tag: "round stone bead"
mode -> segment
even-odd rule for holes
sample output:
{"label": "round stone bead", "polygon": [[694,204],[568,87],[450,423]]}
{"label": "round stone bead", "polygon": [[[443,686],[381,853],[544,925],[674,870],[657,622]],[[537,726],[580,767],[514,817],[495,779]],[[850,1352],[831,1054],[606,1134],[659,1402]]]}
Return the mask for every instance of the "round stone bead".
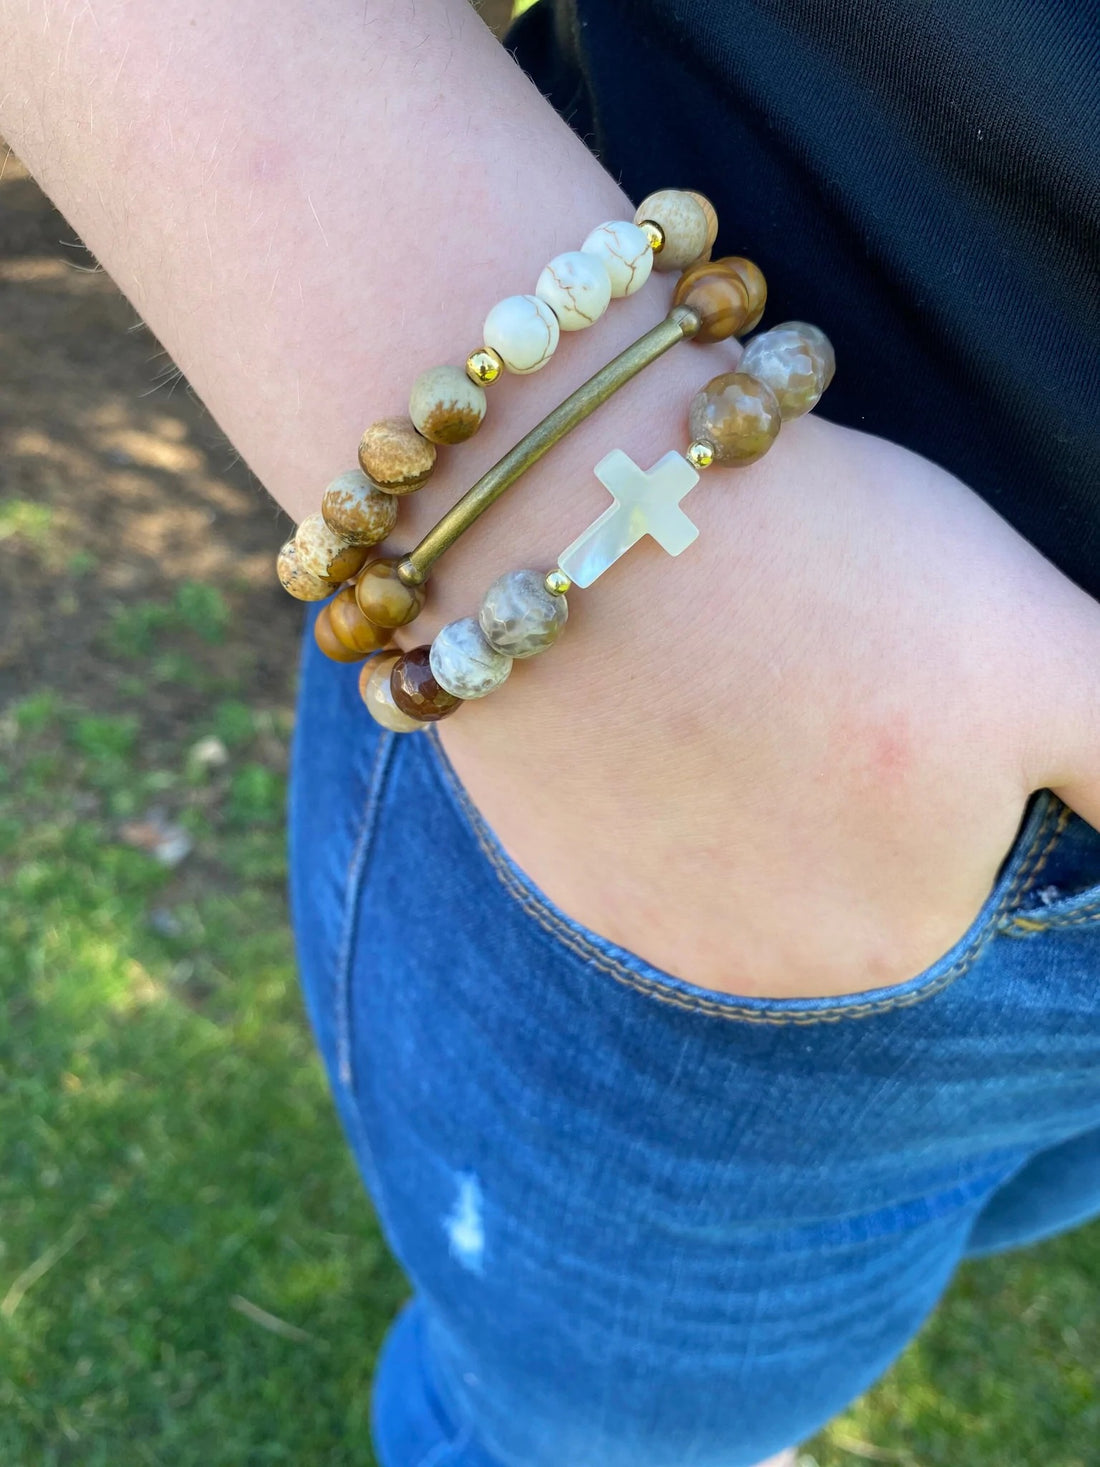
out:
{"label": "round stone bead", "polygon": [[346,538],[332,529],[319,512],[305,517],[294,534],[298,562],[307,571],[328,581],[341,582],[356,574],[367,556],[368,546],[359,544],[350,544]]}
{"label": "round stone bead", "polygon": [[374,559],[365,566],[356,581],[355,593],[359,610],[369,621],[382,628],[390,629],[407,625],[418,616],[425,602],[426,590],[424,586],[408,586],[398,577],[396,568],[400,557]]}
{"label": "round stone bead", "polygon": [[547,363],[558,345],[560,330],[557,316],[547,303],[535,295],[515,295],[498,302],[490,311],[484,323],[483,339],[486,346],[497,353],[507,370],[515,374],[525,375],[537,371]]}
{"label": "round stone bead", "polygon": [[705,251],[709,227],[708,217],[703,207],[690,192],[667,189],[655,192],[642,201],[635,214],[635,224],[648,219],[658,224],[665,235],[664,246],[654,260],[654,266],[660,273],[682,270],[700,258]]}
{"label": "round stone bead", "polygon": [[325,605],[320,611],[314,623],[314,637],[316,644],[325,656],[334,661],[344,663],[359,662],[367,654],[347,647],[336,635],[332,625],[330,607]]}
{"label": "round stone bead", "polygon": [[545,575],[533,570],[521,570],[503,574],[487,590],[479,614],[479,624],[488,643],[499,652],[514,658],[527,658],[546,650],[556,641],[567,620],[568,607],[565,595],[553,595],[545,588]]}
{"label": "round stone bead", "polygon": [[808,328],[802,323],[788,322],[753,337],[747,344],[738,368],[767,384],[776,396],[784,420],[795,418],[811,410],[819,400],[832,374],[835,361],[831,345],[826,337],[815,328]]}
{"label": "round stone bead", "polygon": [[430,647],[425,645],[413,649],[401,657],[393,666],[391,674],[391,697],[399,711],[422,722],[434,722],[446,717],[460,707],[462,700],[440,686],[432,673],[430,665]]}
{"label": "round stone bead", "polygon": [[391,672],[401,653],[379,655],[364,666],[359,676],[359,687],[360,695],[371,716],[380,726],[393,733],[409,733],[418,731],[426,726],[424,721],[411,717],[399,709],[394,701],[391,688]]}
{"label": "round stone bead", "polygon": [[409,416],[416,430],[434,444],[455,444],[469,439],[480,427],[487,409],[487,398],[482,387],[470,379],[464,367],[440,366],[424,372],[417,378],[410,397]]}
{"label": "round stone bead", "polygon": [[385,647],[390,642],[390,629],[373,624],[364,616],[356,601],[356,588],[349,586],[342,589],[325,610],[334,636],[343,646],[360,655],[368,655]]}
{"label": "round stone bead", "polygon": [[409,417],[389,417],[372,424],[363,435],[359,445],[358,458],[363,472],[372,482],[392,495],[410,493],[420,488],[431,475],[436,459],[436,447],[418,431]]}
{"label": "round stone bead", "polygon": [[611,282],[606,267],[598,256],[580,251],[573,251],[558,255],[542,270],[534,294],[552,308],[562,331],[576,331],[591,325],[607,310],[611,297]]}
{"label": "round stone bead", "polygon": [[511,656],[499,652],[488,643],[475,617],[467,617],[444,626],[435,638],[430,651],[430,667],[437,684],[461,700],[471,700],[485,696],[501,685],[508,677],[513,665]]}
{"label": "round stone bead", "polygon": [[696,264],[683,273],[674,290],[673,304],[690,307],[699,316],[701,325],[693,340],[700,343],[711,343],[734,337],[744,330],[749,313],[749,295],[739,275],[723,266],[722,261]]}
{"label": "round stone bead", "polygon": [[645,232],[631,221],[608,221],[600,225],[589,234],[582,245],[581,252],[594,255],[602,261],[610,279],[612,298],[622,298],[633,294],[645,284],[652,269],[654,257]]}
{"label": "round stone bead", "polygon": [[285,590],[296,599],[307,602],[321,600],[330,595],[339,583],[319,576],[303,568],[299,560],[296,542],[292,539],[283,545],[278,555],[276,568],[279,581]]}
{"label": "round stone bead", "polygon": [[328,485],[323,496],[321,514],[328,527],[346,543],[367,547],[379,543],[388,537],[397,522],[398,502],[394,495],[379,488],[358,469],[342,473]]}
{"label": "round stone bead", "polygon": [[700,193],[688,190],[689,196],[698,202],[704,213],[707,223],[707,230],[704,248],[699,260],[709,260],[716,240],[719,226],[716,210],[710,200]]}
{"label": "round stone bead", "polygon": [[749,303],[749,314],[740,334],[753,330],[763,315],[767,297],[767,287],[765,278],[762,272],[754,262],[744,257],[733,256],[722,258],[715,263],[738,275],[745,287]]}
{"label": "round stone bead", "polygon": [[690,411],[691,437],[713,445],[716,462],[727,465],[746,465],[762,457],[777,436],[781,422],[780,406],[769,386],[746,373],[738,371],[715,376],[692,400]]}

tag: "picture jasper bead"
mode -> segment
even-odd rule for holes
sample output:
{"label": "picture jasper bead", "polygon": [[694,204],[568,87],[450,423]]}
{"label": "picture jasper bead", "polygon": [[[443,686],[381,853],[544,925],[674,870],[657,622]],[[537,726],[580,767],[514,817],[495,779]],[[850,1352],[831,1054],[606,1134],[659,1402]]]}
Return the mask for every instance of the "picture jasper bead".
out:
{"label": "picture jasper bead", "polygon": [[746,465],[762,457],[774,441],[781,424],[780,405],[770,387],[747,373],[739,371],[716,376],[693,398],[690,409],[690,431],[693,439],[705,441],[713,446],[716,462],[727,465]]}
{"label": "picture jasper bead", "polygon": [[314,623],[314,637],[316,644],[325,656],[336,662],[347,663],[361,661],[366,653],[354,650],[345,645],[336,635],[331,621],[330,608],[326,606],[321,609]]}
{"label": "picture jasper bead", "polygon": [[356,581],[355,594],[359,610],[369,621],[382,628],[397,628],[408,624],[416,619],[423,607],[427,591],[424,586],[409,587],[398,577],[396,569],[399,558],[386,557],[371,561],[363,569]]}
{"label": "picture jasper bead", "polygon": [[341,590],[326,609],[333,634],[342,645],[360,655],[368,655],[385,647],[390,640],[390,629],[373,624],[364,615],[356,602],[356,587],[349,586]]}
{"label": "picture jasper bead", "polygon": [[374,721],[387,730],[396,733],[412,733],[424,728],[425,723],[401,711],[394,702],[391,687],[391,672],[401,653],[379,655],[365,665],[359,677],[359,689],[361,698]]}
{"label": "picture jasper bead", "polygon": [[643,286],[650,276],[654,257],[645,232],[636,224],[630,221],[606,221],[587,235],[580,252],[595,255],[602,261],[610,279],[612,298],[622,298],[633,294]]}
{"label": "picture jasper bead", "polygon": [[728,339],[745,331],[749,313],[748,293],[739,275],[723,266],[720,261],[695,265],[684,272],[677,284],[673,297],[673,304],[690,307],[699,316],[701,325],[693,340],[706,344]]}
{"label": "picture jasper bead", "polygon": [[484,697],[501,685],[511,673],[513,659],[490,646],[475,617],[468,617],[445,625],[437,635],[431,647],[430,662],[431,671],[439,685],[463,701]]}
{"label": "picture jasper bead", "polygon": [[394,495],[377,487],[357,468],[341,474],[328,485],[323,496],[321,514],[328,527],[347,543],[365,547],[370,547],[386,539],[394,528],[398,515],[398,503]]}
{"label": "picture jasper bead", "polygon": [[710,200],[700,193],[688,189],[688,195],[698,202],[704,213],[707,224],[707,229],[704,248],[699,260],[709,260],[718,234],[719,223],[716,211]]}
{"label": "picture jasper bead", "polygon": [[461,700],[440,686],[431,670],[429,645],[424,645],[413,649],[399,658],[393,666],[390,681],[393,702],[401,712],[422,722],[434,722],[446,717],[461,706]]}
{"label": "picture jasper bead", "polygon": [[416,380],[410,397],[409,416],[416,430],[427,439],[436,444],[455,444],[469,439],[480,427],[487,409],[487,397],[482,387],[470,379],[464,367],[452,366],[439,366],[422,373]]}
{"label": "picture jasper bead", "polygon": [[545,575],[533,570],[520,570],[502,575],[487,590],[479,614],[479,624],[489,645],[513,658],[527,658],[546,650],[556,641],[568,618],[568,607],[565,595],[552,595],[545,589]]}
{"label": "picture jasper bead", "polygon": [[283,587],[291,596],[305,602],[323,600],[335,590],[339,582],[319,576],[301,566],[296,543],[293,539],[283,545],[278,555],[276,568],[279,581]]}
{"label": "picture jasper bead", "polygon": [[753,337],[747,344],[738,369],[766,383],[775,394],[784,420],[795,418],[811,410],[817,403],[833,375],[835,360],[831,344],[821,331],[804,323],[787,322]]}
{"label": "picture jasper bead", "polygon": [[319,512],[305,518],[298,527],[294,536],[299,565],[314,575],[335,582],[347,580],[359,570],[367,556],[367,545],[350,544],[346,538],[331,528]]}
{"label": "picture jasper bead", "polygon": [[429,478],[435,465],[437,453],[435,445],[418,432],[410,417],[389,417],[372,424],[361,437],[358,453],[359,463],[364,474],[374,483],[392,495],[406,494],[419,489]]}
{"label": "picture jasper bead", "polygon": [[698,200],[687,191],[667,189],[650,194],[642,201],[635,214],[636,225],[648,219],[659,225],[664,235],[664,245],[654,259],[654,268],[661,272],[682,270],[700,258],[705,251],[709,227],[708,217]]}

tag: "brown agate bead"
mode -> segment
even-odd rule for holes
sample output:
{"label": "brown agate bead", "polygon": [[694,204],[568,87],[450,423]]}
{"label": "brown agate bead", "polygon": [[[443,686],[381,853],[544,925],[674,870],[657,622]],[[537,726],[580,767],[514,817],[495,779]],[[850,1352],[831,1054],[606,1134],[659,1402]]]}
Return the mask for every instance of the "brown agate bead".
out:
{"label": "brown agate bead", "polygon": [[325,656],[336,662],[348,663],[362,660],[366,653],[351,649],[338,639],[333,628],[329,606],[324,606],[314,622],[314,636],[317,646]]}
{"label": "brown agate bead", "polygon": [[393,666],[390,682],[392,700],[400,711],[423,722],[436,722],[454,712],[461,704],[461,700],[440,686],[433,676],[430,666],[430,646],[424,644],[404,654]]}
{"label": "brown agate bead", "polygon": [[744,286],[748,297],[749,311],[747,321],[738,334],[743,334],[754,329],[763,315],[767,297],[767,287],[765,278],[759,267],[752,261],[744,257],[733,256],[722,258],[714,263],[722,266],[736,274]]}
{"label": "brown agate bead", "polygon": [[365,618],[380,628],[395,628],[409,624],[418,616],[424,604],[426,593],[424,586],[409,587],[398,577],[396,568],[400,558],[384,558],[375,559],[365,567],[356,581],[355,593],[359,609]]}
{"label": "brown agate bead", "polygon": [[717,462],[728,465],[746,465],[762,457],[777,436],[781,422],[780,405],[769,387],[746,373],[734,372],[716,376],[693,398],[690,409],[690,431],[693,439],[705,441],[713,446]]}
{"label": "brown agate bead", "polygon": [[389,417],[372,424],[363,435],[359,445],[358,458],[363,472],[377,485],[391,494],[400,495],[418,490],[432,474],[437,454],[434,444],[421,435],[409,417]]}
{"label": "brown agate bead", "polygon": [[359,608],[354,587],[349,586],[344,588],[333,600],[326,609],[333,634],[344,647],[360,655],[368,655],[385,647],[390,641],[389,629],[378,626],[367,619]]}
{"label": "brown agate bead", "polygon": [[684,272],[677,284],[673,298],[673,305],[690,307],[700,317],[701,325],[693,339],[700,343],[711,343],[727,339],[744,331],[750,312],[748,291],[739,275],[724,266],[724,262],[709,262],[693,266]]}
{"label": "brown agate bead", "polygon": [[401,653],[382,653],[363,667],[359,676],[359,689],[360,695],[371,717],[382,727],[393,733],[409,733],[422,730],[425,726],[424,721],[410,716],[399,709],[394,701],[391,689],[391,671]]}

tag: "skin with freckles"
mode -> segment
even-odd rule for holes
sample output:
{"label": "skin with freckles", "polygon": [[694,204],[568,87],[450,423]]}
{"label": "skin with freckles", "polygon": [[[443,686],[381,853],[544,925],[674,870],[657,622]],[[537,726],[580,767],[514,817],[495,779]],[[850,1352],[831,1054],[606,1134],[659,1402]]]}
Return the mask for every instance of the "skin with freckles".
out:
{"label": "skin with freckles", "polygon": [[[676,560],[643,541],[586,592],[574,592],[561,644],[515,668],[504,687],[439,724],[446,751],[508,850],[569,914],[676,975],[727,992],[780,996],[853,992],[911,978],[958,939],[983,902],[1032,789],[1047,785],[1100,827],[1100,606],[1065,579],[965,485],[906,449],[828,423],[828,395],[816,412],[786,424],[764,458],[743,468],[712,467],[683,503],[701,537]],[[297,520],[317,511],[325,484],[354,465],[360,436],[372,421],[406,414],[412,382],[429,367],[463,364],[496,300],[531,292],[546,261],[578,246],[601,220],[633,219],[634,208],[460,0],[424,0],[414,8],[339,0],[312,9],[284,0],[186,1],[169,9],[102,0],[93,8],[52,0],[13,0],[0,11],[0,127],[164,343],[261,481]],[[476,614],[483,592],[504,570],[545,568],[608,504],[591,467],[616,446],[645,467],[687,442],[687,404],[710,377],[737,369],[738,345],[677,346],[558,446],[441,561],[421,617],[396,637],[402,648],[424,643],[443,621]],[[425,488],[403,496],[394,544],[408,548],[450,503],[565,394],[666,312],[677,276],[655,273],[636,294],[616,298],[592,328],[565,334],[543,370],[490,384],[486,420],[470,441],[445,447]],[[793,300],[768,303],[778,321],[801,313]]]}

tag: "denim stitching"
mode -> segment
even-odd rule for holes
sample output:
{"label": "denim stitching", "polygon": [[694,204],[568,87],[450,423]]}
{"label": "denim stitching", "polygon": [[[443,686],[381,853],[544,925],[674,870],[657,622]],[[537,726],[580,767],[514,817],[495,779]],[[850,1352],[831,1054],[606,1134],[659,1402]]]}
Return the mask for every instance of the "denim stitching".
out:
{"label": "denim stitching", "polygon": [[[1089,924],[1100,919],[1100,894],[1089,898],[1082,906],[1075,906],[1069,913],[1062,915],[1054,912],[1047,916],[1042,908],[1033,908],[1010,919],[1007,925],[1035,934],[1055,928]],[[1032,889],[1051,852],[1066,830],[1074,813],[1071,808],[1059,801],[1061,808],[1057,827],[1021,895]]]}
{"label": "denim stitching", "polygon": [[464,812],[473,835],[507,895],[546,932],[569,951],[619,983],[656,1000],[682,1010],[718,1018],[764,1024],[805,1026],[864,1018],[916,1004],[939,993],[967,972],[1015,899],[1028,889],[1048,855],[1070,814],[1063,805],[1063,818],[1033,870],[1028,870],[1060,802],[1053,795],[1015,877],[995,911],[989,915],[966,950],[951,968],[913,993],[861,1003],[838,1000],[830,1010],[764,1010],[680,994],[656,980],[646,978],[605,955],[563,923],[550,909],[522,884],[485,836],[485,823],[464,790],[437,741],[435,729],[428,735],[437,774],[449,785]]}
{"label": "denim stitching", "polygon": [[371,850],[385,780],[397,735],[384,733],[380,736],[371,771],[357,841],[348,869],[348,878],[336,975],[336,1039],[338,1075],[342,1084],[351,1090],[353,1081],[351,1034],[351,973],[354,945],[357,931],[363,873]]}

